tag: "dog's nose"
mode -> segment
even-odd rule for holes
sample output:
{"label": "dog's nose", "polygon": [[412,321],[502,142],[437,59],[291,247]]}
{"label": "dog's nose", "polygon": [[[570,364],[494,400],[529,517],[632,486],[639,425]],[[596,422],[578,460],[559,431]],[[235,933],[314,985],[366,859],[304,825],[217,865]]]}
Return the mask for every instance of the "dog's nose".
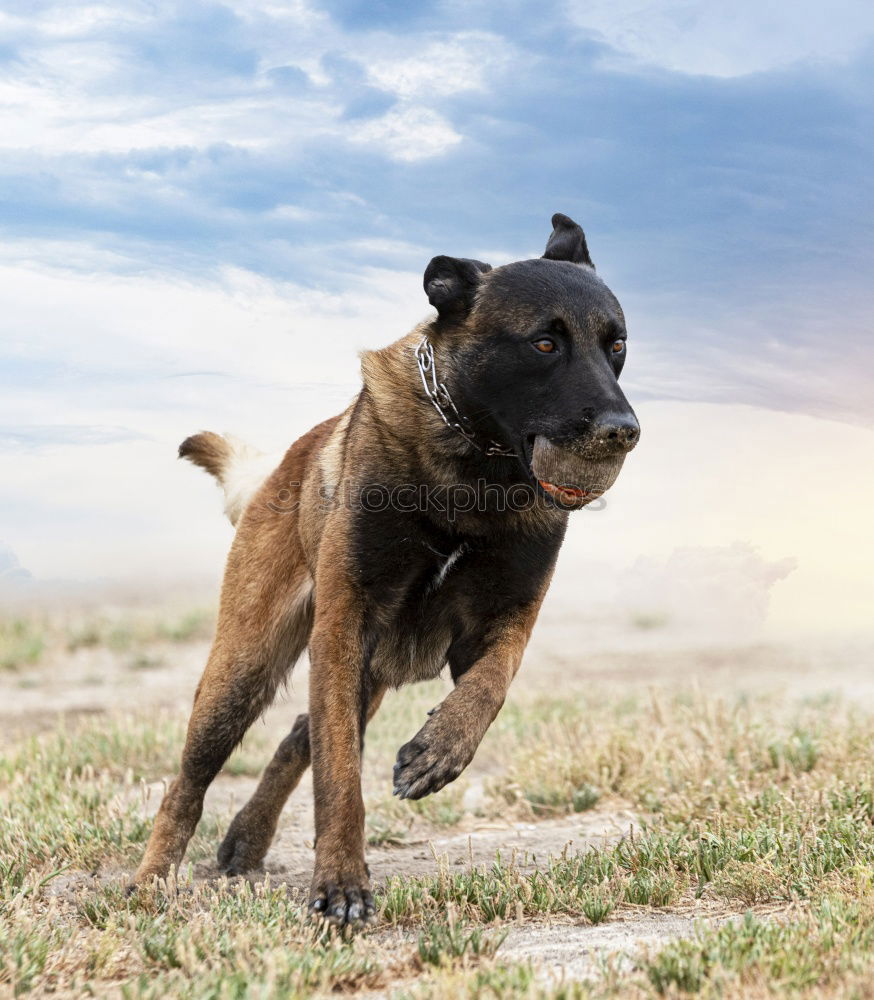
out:
{"label": "dog's nose", "polygon": [[633,413],[613,413],[607,415],[597,422],[595,432],[596,438],[612,449],[628,451],[634,448],[638,441],[640,434],[640,426]]}

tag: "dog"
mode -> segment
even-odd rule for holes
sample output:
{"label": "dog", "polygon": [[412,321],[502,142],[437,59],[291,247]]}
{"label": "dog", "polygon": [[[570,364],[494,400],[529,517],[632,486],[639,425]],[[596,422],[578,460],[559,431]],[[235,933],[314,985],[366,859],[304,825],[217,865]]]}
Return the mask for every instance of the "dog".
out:
{"label": "dog", "polygon": [[371,923],[376,913],[364,852],[364,813],[360,777],[364,731],[388,688],[436,677],[448,664],[455,687],[396,755],[394,793],[414,800],[440,789],[463,772],[506,698],[551,578],[570,511],[584,507],[613,484],[641,429],[618,381],[627,353],[625,319],[618,301],[595,271],[582,228],[558,213],[543,256],[493,268],[479,260],[438,256],[424,270],[424,289],[437,313],[387,348],[362,354],[363,387],[345,412],[314,427],[290,447],[278,466],[264,478],[261,456],[234,440],[207,431],[184,440],[178,454],[211,473],[225,489],[227,514],[238,525],[226,565],[215,639],[194,700],[178,776],[168,788],[131,889],[165,877],[179,865],[201,814],[205,791],[307,646],[311,662],[309,714],[300,715],[268,765],[253,796],[234,818],[217,854],[221,869],[233,876],[262,864],[286,800],[311,762],[313,771],[316,840],[309,912],[339,926]]}

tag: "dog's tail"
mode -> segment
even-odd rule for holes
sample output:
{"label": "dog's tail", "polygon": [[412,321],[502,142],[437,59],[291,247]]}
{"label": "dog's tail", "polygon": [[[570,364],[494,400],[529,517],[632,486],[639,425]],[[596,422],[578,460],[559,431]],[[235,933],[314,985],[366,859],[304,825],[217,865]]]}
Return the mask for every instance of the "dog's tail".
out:
{"label": "dog's tail", "polygon": [[278,464],[277,456],[269,455],[230,435],[221,435],[207,430],[185,439],[179,447],[179,456],[204,469],[217,479],[225,494],[224,510],[232,524],[236,525],[246,506],[268,476]]}

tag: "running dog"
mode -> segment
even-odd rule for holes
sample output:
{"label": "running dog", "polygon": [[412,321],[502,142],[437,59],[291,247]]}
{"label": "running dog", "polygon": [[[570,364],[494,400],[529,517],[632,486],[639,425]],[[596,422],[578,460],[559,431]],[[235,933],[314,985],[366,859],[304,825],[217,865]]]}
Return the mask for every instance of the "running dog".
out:
{"label": "running dog", "polygon": [[640,433],[637,419],[617,382],[626,357],[626,325],[619,302],[595,272],[582,228],[558,213],[543,257],[492,268],[478,260],[437,256],[425,268],[424,289],[436,313],[391,346],[362,355],[362,388],[345,412],[320,424],[296,441],[269,475],[251,473],[258,457],[235,440],[205,431],[182,442],[179,454],[210,472],[225,489],[228,515],[238,524],[225,572],[215,641],[196,692],[179,773],[166,793],[132,888],[166,876],[179,865],[201,814],[205,791],[307,646],[311,663],[309,713],[300,716],[275,753],[250,801],[236,815],[217,855],[226,873],[241,874],[263,863],[282,808],[310,762],[313,768],[316,840],[310,911],[340,926],[367,923],[376,916],[364,851],[364,815],[360,775],[364,730],[388,688],[436,677],[448,664],[455,687],[397,754],[393,788],[400,797],[417,799],[440,789],[463,772],[505,700],[550,581],[569,515],[610,488]]}

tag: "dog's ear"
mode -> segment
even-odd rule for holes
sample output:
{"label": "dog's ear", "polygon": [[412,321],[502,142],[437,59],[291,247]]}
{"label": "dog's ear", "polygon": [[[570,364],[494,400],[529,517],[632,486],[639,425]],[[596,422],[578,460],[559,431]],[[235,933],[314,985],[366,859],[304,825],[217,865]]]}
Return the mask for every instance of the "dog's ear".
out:
{"label": "dog's ear", "polygon": [[594,265],[590,257],[584,232],[580,226],[568,217],[560,213],[556,213],[552,218],[553,231],[547,243],[543,258],[554,260],[568,261],[588,266],[594,269]]}
{"label": "dog's ear", "polygon": [[463,317],[471,308],[481,275],[492,270],[490,265],[476,260],[441,256],[433,257],[425,271],[423,284],[430,304],[436,308],[441,319]]}

